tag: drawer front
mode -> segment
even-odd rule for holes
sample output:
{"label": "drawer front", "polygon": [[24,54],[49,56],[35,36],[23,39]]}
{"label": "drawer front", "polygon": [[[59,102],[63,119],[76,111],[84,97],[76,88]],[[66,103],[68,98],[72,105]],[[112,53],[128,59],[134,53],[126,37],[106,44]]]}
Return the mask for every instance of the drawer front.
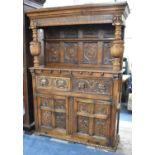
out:
{"label": "drawer front", "polygon": [[71,84],[70,79],[71,78],[61,77],[45,76],[37,76],[36,79],[36,83],[37,89],[49,89],[63,91],[70,91],[71,87],[70,82]]}
{"label": "drawer front", "polygon": [[109,95],[112,95],[112,80],[106,79],[102,79],[104,78],[100,79],[99,78],[97,79],[87,79],[75,78],[74,80],[73,78],[72,84],[72,88],[74,92],[90,93],[93,94]]}

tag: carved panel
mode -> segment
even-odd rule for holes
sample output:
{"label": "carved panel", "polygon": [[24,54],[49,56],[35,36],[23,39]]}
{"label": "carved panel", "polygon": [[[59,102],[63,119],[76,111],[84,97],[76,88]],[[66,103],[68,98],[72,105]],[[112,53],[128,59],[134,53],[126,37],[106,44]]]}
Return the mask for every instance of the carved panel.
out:
{"label": "carved panel", "polygon": [[66,105],[65,107],[66,104],[66,100],[62,99],[54,99],[54,108],[57,109],[66,109]]}
{"label": "carved panel", "polygon": [[89,118],[88,117],[78,116],[78,132],[79,132],[83,133],[88,134],[89,126]]}
{"label": "carved panel", "polygon": [[37,88],[48,89],[67,91],[70,90],[70,78],[57,77],[45,76],[37,76],[37,81],[36,79],[37,83]]}
{"label": "carved panel", "polygon": [[78,112],[84,112],[89,113],[90,111],[90,107],[89,109],[90,104],[86,103],[78,102]]}
{"label": "carved panel", "polygon": [[53,99],[47,98],[40,98],[40,103],[41,101],[40,105],[46,107],[53,107],[53,106],[52,102],[53,104]]}
{"label": "carved panel", "polygon": [[95,79],[94,81],[94,79],[90,80],[84,79],[73,79],[73,91],[78,92],[91,93],[98,94],[111,95],[111,92],[112,82],[108,80],[99,79]]}
{"label": "carved panel", "polygon": [[46,43],[46,47],[45,58],[46,62],[54,62],[52,63],[60,62],[60,47],[59,43]]}
{"label": "carved panel", "polygon": [[64,43],[65,47],[64,51],[65,49],[64,53],[65,51],[64,58],[64,62],[67,63],[77,63],[78,61],[77,56],[78,58],[78,53],[77,55],[78,50],[77,52],[78,48],[77,43],[65,43],[65,45]]}
{"label": "carved panel", "polygon": [[55,113],[55,117],[56,121],[55,119],[56,123],[56,128],[60,128],[65,129],[66,127],[66,118],[65,114],[61,113]]}
{"label": "carved panel", "polygon": [[51,118],[52,114],[50,111],[42,110],[41,113],[41,123],[43,126],[52,127],[52,118],[51,120],[52,116]]}
{"label": "carved panel", "polygon": [[83,63],[88,64],[96,64],[97,62],[97,56],[98,48],[97,43],[84,43],[84,50],[83,48],[84,52],[83,58],[84,56],[83,60]]}
{"label": "carved panel", "polygon": [[106,125],[104,120],[100,119],[95,119],[95,122],[94,120],[95,123],[94,124],[95,128],[94,126],[95,131],[94,132],[96,136],[104,136],[104,132],[106,132]]}
{"label": "carved panel", "polygon": [[108,115],[110,112],[110,106],[108,105],[100,104],[96,103],[95,106],[95,110],[94,110],[96,114],[103,114]]}
{"label": "carved panel", "polygon": [[104,56],[103,61],[104,59],[104,64],[108,64],[111,65],[112,63],[111,58],[112,60],[111,51],[110,53],[111,47],[111,42],[106,42],[103,44],[103,48],[104,54],[103,53]]}

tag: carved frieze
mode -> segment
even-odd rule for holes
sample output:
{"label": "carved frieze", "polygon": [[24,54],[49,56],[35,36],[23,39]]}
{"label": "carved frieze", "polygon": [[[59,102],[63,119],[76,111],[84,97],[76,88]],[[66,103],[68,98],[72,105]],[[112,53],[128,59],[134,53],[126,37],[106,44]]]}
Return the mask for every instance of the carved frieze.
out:
{"label": "carved frieze", "polygon": [[89,79],[91,80],[85,79],[73,79],[73,91],[78,92],[91,93],[98,94],[111,95],[111,91],[112,83],[111,81],[100,79]]}
{"label": "carved frieze", "polygon": [[70,78],[57,77],[41,76],[37,76],[37,80],[36,78],[37,84],[37,88],[48,89],[58,90],[63,91],[69,91],[70,89]]}

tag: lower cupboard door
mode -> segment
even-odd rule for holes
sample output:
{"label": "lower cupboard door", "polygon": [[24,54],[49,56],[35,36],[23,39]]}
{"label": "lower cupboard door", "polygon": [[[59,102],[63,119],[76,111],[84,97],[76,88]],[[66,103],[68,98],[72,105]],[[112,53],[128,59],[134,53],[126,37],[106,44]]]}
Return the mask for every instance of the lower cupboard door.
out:
{"label": "lower cupboard door", "polygon": [[75,137],[80,140],[87,143],[91,143],[99,145],[109,145],[110,129],[110,120],[111,106],[110,102],[103,101],[99,100],[85,99],[79,98],[75,98],[74,101],[74,119],[76,123],[75,122],[74,129],[74,137]]}
{"label": "lower cupboard door", "polygon": [[61,133],[66,134],[68,131],[68,98],[63,96],[57,96],[56,95],[49,97],[43,96],[39,96],[38,99],[38,112],[39,130],[42,132],[49,134],[59,134]]}

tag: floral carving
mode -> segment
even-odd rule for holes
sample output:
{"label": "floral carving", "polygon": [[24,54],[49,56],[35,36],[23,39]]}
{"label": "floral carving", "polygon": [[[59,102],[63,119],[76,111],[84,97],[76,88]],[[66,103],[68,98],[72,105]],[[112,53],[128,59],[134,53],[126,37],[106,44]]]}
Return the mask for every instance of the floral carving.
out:
{"label": "floral carving", "polygon": [[65,43],[65,62],[68,63],[77,63],[77,43]]}
{"label": "floral carving", "polygon": [[97,43],[85,43],[84,46],[84,63],[91,64],[96,64],[97,62]]}

